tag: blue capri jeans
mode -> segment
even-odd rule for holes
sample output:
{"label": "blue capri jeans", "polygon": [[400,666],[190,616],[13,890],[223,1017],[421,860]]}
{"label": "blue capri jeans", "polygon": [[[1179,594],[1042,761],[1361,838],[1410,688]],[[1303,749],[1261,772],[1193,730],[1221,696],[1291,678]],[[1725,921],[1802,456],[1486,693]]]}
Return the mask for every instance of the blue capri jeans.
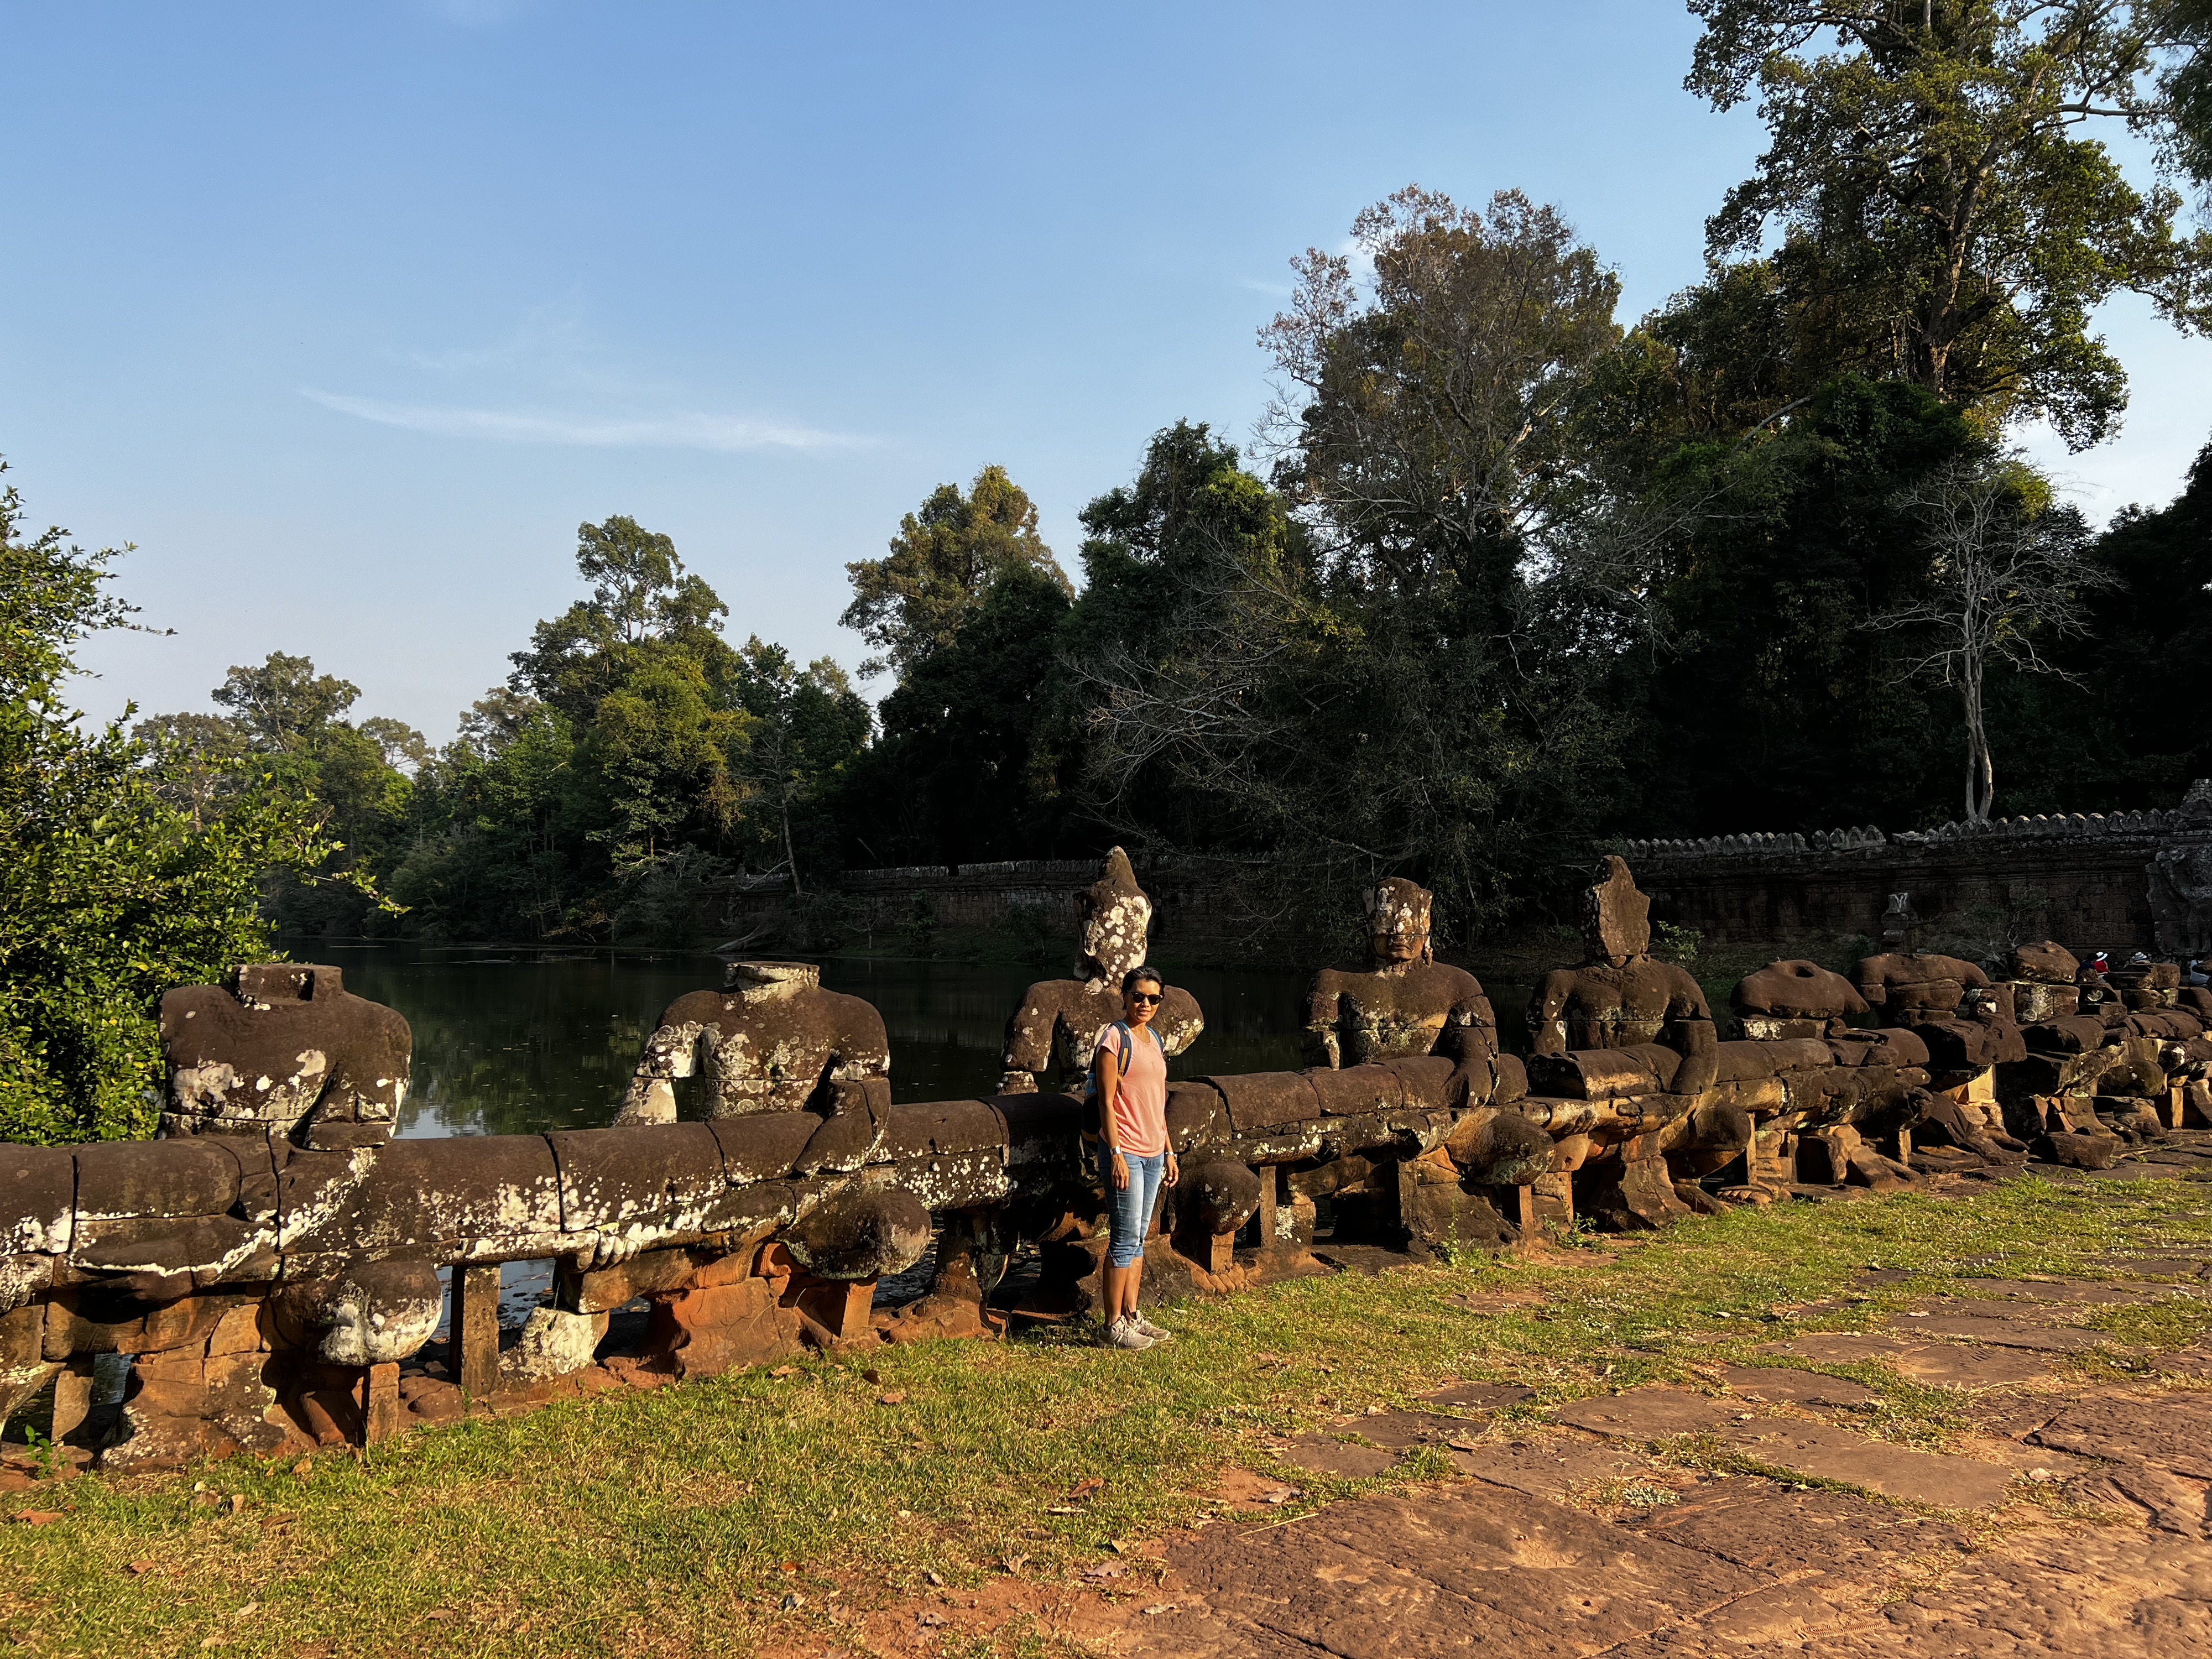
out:
{"label": "blue capri jeans", "polygon": [[1126,1268],[1139,1260],[1164,1179],[1166,1152],[1147,1156],[1123,1152],[1130,1176],[1127,1187],[1116,1188],[1112,1183],[1111,1163],[1115,1153],[1102,1145],[1101,1152],[1111,1206],[1110,1240],[1107,1262],[1115,1268]]}

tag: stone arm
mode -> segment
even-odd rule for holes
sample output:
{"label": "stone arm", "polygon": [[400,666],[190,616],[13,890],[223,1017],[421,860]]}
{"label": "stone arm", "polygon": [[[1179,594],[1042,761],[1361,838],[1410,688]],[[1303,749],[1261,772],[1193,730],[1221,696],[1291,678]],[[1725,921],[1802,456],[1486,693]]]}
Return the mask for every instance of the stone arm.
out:
{"label": "stone arm", "polygon": [[1575,969],[1559,969],[1548,973],[1532,994],[1525,1013],[1533,1053],[1547,1056],[1568,1053],[1565,1012],[1578,984]]}
{"label": "stone arm", "polygon": [[1171,1058],[1188,1050],[1203,1032],[1206,1025],[1200,1006],[1191,993],[1175,987],[1164,987],[1164,999],[1152,1024],[1165,1054]]}
{"label": "stone arm", "polygon": [[1301,1056],[1304,1065],[1320,1069],[1340,1069],[1343,1063],[1338,1026],[1341,1018],[1343,997],[1329,975],[1323,975],[1310,988],[1301,1041]]}
{"label": "stone arm", "polygon": [[1673,1092],[1681,1095],[1697,1095],[1712,1085],[1717,1069],[1717,1035],[1707,999],[1692,976],[1678,967],[1674,971],[1662,1041],[1683,1057],[1673,1083]]}
{"label": "stone arm", "polygon": [[1038,1091],[1040,1075],[1048,1072],[1052,1064],[1056,1029],[1060,1012],[1056,983],[1046,981],[1031,986],[1006,1024],[1002,1054],[1002,1075],[998,1090],[1001,1094],[1030,1093]]}
{"label": "stone arm", "polygon": [[675,1122],[678,1108],[672,1080],[693,1076],[702,1051],[712,1051],[714,1028],[691,1020],[660,1025],[648,1040],[615,1121],[617,1126]]}

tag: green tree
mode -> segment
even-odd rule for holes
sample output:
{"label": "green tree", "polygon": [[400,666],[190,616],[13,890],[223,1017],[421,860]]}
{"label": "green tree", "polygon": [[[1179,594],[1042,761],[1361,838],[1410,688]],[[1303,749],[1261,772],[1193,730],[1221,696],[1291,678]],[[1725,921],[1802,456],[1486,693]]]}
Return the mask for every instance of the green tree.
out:
{"label": "green tree", "polygon": [[1066,577],[1038,532],[1036,507],[1000,466],[987,465],[964,495],[955,484],[939,485],[917,513],[906,514],[885,557],[848,563],[854,596],[840,619],[881,653],[861,663],[862,678],[872,678],[888,668],[903,675],[928,655],[948,646],[1000,574],[1018,568],[1036,571],[1072,594]]}
{"label": "green tree", "polygon": [[2178,193],[2163,184],[2138,191],[2084,125],[2102,118],[2170,131],[2170,112],[2157,100],[2158,8],[2111,0],[1690,0],[1705,27],[1686,85],[1723,109],[1757,94],[1771,141],[1752,177],[1734,188],[1706,228],[1714,279],[1678,301],[1661,328],[1699,371],[1730,387],[1710,398],[1719,405],[1778,407],[1842,372],[1906,379],[1996,424],[2041,416],[2078,449],[2106,436],[2125,402],[2125,374],[2089,327],[2092,310],[2120,289],[2143,295],[2176,325],[2201,332],[2212,320],[2212,235],[2177,234]]}
{"label": "green tree", "polygon": [[1715,436],[1682,446],[1656,469],[1663,488],[1714,502],[1670,543],[1661,606],[1668,622],[1666,649],[1644,669],[1639,701],[1647,726],[1630,751],[1632,787],[1612,821],[1638,834],[1713,835],[1756,829],[1814,830],[1860,822],[1916,824],[1948,799],[1949,712],[1904,678],[1904,647],[1895,635],[1866,629],[1865,620],[1923,596],[1929,569],[1919,528],[1899,499],[1944,465],[1987,450],[1963,416],[1916,385],[1842,376],[1820,389],[1752,446]]}
{"label": "green tree", "polygon": [[855,762],[838,809],[858,861],[878,865],[950,863],[1057,855],[1071,811],[1058,751],[1058,654],[1072,603],[1062,584],[1033,567],[1018,565],[1001,572],[948,643],[912,665],[881,703],[882,738]]}
{"label": "green tree", "polygon": [[117,550],[85,553],[57,528],[27,537],[13,486],[0,494],[0,1140],[52,1142],[150,1133],[163,1081],[155,1005],[167,988],[218,978],[230,964],[270,955],[270,933],[259,908],[259,878],[270,867],[310,874],[329,854],[312,805],[267,775],[251,776],[216,809],[210,797],[195,812],[175,803],[184,767],[170,742],[127,735],[121,720],[88,732],[59,696],[79,639],[131,623],[131,609],[106,589]]}
{"label": "green tree", "polygon": [[2172,114],[2173,160],[2200,185],[2212,191],[2212,0],[2167,0],[2155,9],[2157,33],[2171,56],[2160,84]]}
{"label": "green tree", "polygon": [[796,895],[805,892],[803,868],[822,857],[833,856],[836,836],[821,809],[834,799],[847,773],[869,741],[874,718],[839,665],[825,657],[799,669],[782,646],[765,643],[755,635],[738,653],[743,665],[737,693],[750,721],[745,748],[735,763],[754,790],[754,820],[760,827],[760,839],[781,851],[775,866],[788,870]]}
{"label": "green tree", "polygon": [[536,623],[529,649],[513,653],[512,690],[543,700],[573,720],[580,720],[628,670],[641,652],[671,647],[706,664],[728,651],[717,629],[728,608],[705,580],[686,570],[669,536],[646,530],[629,516],[616,514],[599,525],[580,524],[575,565],[591,587],[590,597],[575,601],[561,617]]}

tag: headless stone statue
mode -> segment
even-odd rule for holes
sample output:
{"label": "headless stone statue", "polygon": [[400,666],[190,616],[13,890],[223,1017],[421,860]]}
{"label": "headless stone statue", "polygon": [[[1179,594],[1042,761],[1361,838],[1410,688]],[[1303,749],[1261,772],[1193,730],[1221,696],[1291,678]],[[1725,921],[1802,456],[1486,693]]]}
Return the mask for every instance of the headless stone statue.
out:
{"label": "headless stone statue", "polygon": [[841,1086],[889,1079],[888,1038],[880,1013],[865,1000],[823,989],[815,964],[787,962],[739,962],[728,964],[724,990],[693,992],[666,1008],[634,1073],[617,1124],[672,1122],[676,1120],[675,1079],[690,1077],[702,1060],[709,1086],[709,1117],[829,1108]]}
{"label": "headless stone statue", "polygon": [[1304,1045],[1307,1064],[1332,1069],[1406,1056],[1438,1054],[1460,1061],[1495,1054],[1497,1043],[1495,1013],[1477,978],[1462,969],[1434,962],[1431,946],[1431,894],[1410,880],[1393,878],[1381,882],[1361,895],[1368,920],[1368,971],[1322,970],[1309,992]]}
{"label": "headless stone statue", "polygon": [[[1079,977],[1033,983],[1006,1027],[1001,1093],[1034,1093],[1057,1059],[1060,1080],[1070,1082],[1086,1073],[1100,1032],[1121,1017],[1121,981],[1129,969],[1145,964],[1152,904],[1137,884],[1127,854],[1118,847],[1109,852],[1098,881],[1079,895],[1083,954],[1075,969]],[[1163,985],[1164,1000],[1152,1024],[1168,1056],[1185,1051],[1205,1029],[1201,1009],[1188,992]]]}
{"label": "headless stone statue", "polygon": [[168,992],[161,1001],[160,1025],[167,1075],[167,1096],[160,1124],[162,1138],[210,1135],[284,1136],[303,1147],[339,1150],[384,1141],[392,1132],[410,1079],[412,1032],[398,1012],[344,991],[341,969],[332,966],[273,962],[239,966],[224,986],[188,986]]}
{"label": "headless stone statue", "polygon": [[1710,1008],[1698,981],[1683,967],[1650,957],[1649,897],[1636,889],[1627,864],[1617,855],[1607,855],[1598,866],[1594,884],[1583,894],[1583,914],[1587,961],[1581,966],[1553,971],[1540,983],[1526,1010],[1533,1052],[1541,1056],[1655,1043],[1683,1057],[1670,1086],[1676,1094],[1694,1094],[1711,1085],[1717,1066],[1717,1039]]}

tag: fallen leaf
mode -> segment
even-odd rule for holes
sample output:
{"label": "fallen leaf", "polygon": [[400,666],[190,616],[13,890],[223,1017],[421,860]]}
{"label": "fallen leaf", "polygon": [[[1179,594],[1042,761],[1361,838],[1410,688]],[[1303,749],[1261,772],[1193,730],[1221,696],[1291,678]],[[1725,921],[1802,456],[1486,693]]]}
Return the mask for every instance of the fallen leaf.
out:
{"label": "fallen leaf", "polygon": [[879,1398],[880,1403],[885,1406],[895,1406],[902,1403],[908,1397],[904,1391],[892,1391],[882,1395]]}
{"label": "fallen leaf", "polygon": [[787,1562],[781,1565],[778,1570],[782,1573],[788,1575],[794,1574],[799,1571],[798,1565],[794,1562]]}
{"label": "fallen leaf", "polygon": [[1082,1512],[1074,1505],[1055,1505],[1050,1506],[1043,1512],[1053,1515],[1073,1515]]}
{"label": "fallen leaf", "polygon": [[307,1480],[311,1476],[313,1466],[311,1458],[302,1457],[293,1467],[290,1472],[294,1476],[302,1480]]}
{"label": "fallen leaf", "polygon": [[805,1606],[805,1598],[798,1593],[794,1591],[786,1593],[780,1605],[785,1610],[795,1609]]}
{"label": "fallen leaf", "polygon": [[232,1514],[235,1515],[242,1511],[248,1501],[245,1493],[233,1493],[229,1501],[229,1508]]}
{"label": "fallen leaf", "polygon": [[918,1625],[932,1628],[941,1627],[947,1622],[942,1615],[931,1611],[925,1611],[917,1614],[916,1621]]}
{"label": "fallen leaf", "polygon": [[1127,1569],[1120,1565],[1111,1564],[1103,1564],[1088,1570],[1083,1575],[1086,1579],[1097,1580],[1109,1580],[1124,1575]]}
{"label": "fallen leaf", "polygon": [[231,1616],[234,1619],[240,1619],[248,1617],[258,1610],[258,1601],[247,1602],[235,1610]]}
{"label": "fallen leaf", "polygon": [[1102,1490],[1105,1483],[1102,1477],[1088,1477],[1078,1481],[1071,1489],[1067,1496],[1072,1499],[1079,1499]]}
{"label": "fallen leaf", "polygon": [[1481,1449],[1480,1443],[1470,1440],[1460,1438],[1452,1438],[1446,1441],[1448,1447],[1453,1449],[1468,1452],[1474,1452]]}
{"label": "fallen leaf", "polygon": [[783,1378],[795,1374],[797,1367],[787,1364],[775,1368],[768,1374],[773,1378]]}
{"label": "fallen leaf", "polygon": [[44,1525],[61,1519],[64,1512],[27,1509],[15,1513],[10,1519],[15,1522],[33,1526]]}
{"label": "fallen leaf", "polygon": [[1279,1505],[1293,1500],[1303,1496],[1303,1489],[1292,1488],[1278,1488],[1261,1495],[1260,1501],[1269,1505]]}
{"label": "fallen leaf", "polygon": [[1010,1574],[1018,1576],[1028,1559],[1026,1554],[1017,1554],[1007,1557],[1002,1564],[1004,1571]]}
{"label": "fallen leaf", "polygon": [[1170,1603],[1159,1603],[1146,1607],[1142,1610],[1146,1615],[1159,1615],[1174,1611],[1176,1604]]}
{"label": "fallen leaf", "polygon": [[865,1368],[861,1374],[865,1381],[872,1384],[879,1384],[882,1380],[879,1371],[875,1368]]}
{"label": "fallen leaf", "polygon": [[151,1559],[143,1559],[128,1563],[125,1571],[134,1576],[143,1575],[153,1571],[155,1564]]}

